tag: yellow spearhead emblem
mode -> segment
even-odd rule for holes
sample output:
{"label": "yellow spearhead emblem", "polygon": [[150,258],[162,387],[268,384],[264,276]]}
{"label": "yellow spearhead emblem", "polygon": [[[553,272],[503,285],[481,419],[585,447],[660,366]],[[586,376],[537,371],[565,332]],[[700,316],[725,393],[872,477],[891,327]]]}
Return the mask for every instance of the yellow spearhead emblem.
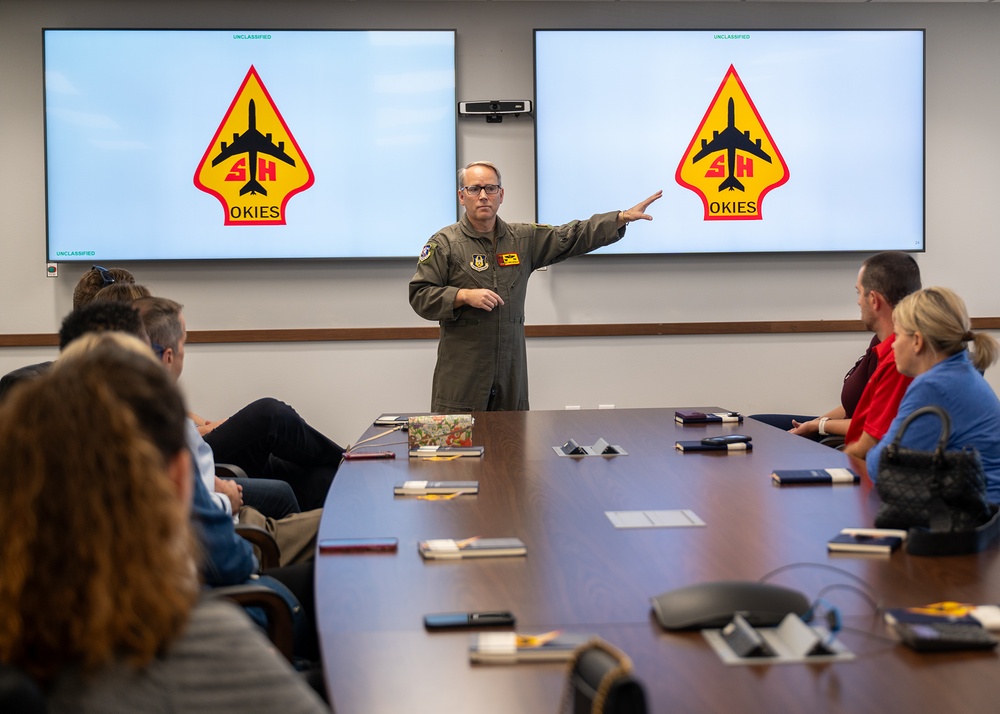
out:
{"label": "yellow spearhead emblem", "polygon": [[786,164],[736,71],[731,65],[676,171],[676,182],[700,195],[704,206],[704,220],[758,220],[762,219],[761,206],[764,196],[771,190],[788,181],[789,172]]}
{"label": "yellow spearhead emblem", "polygon": [[[311,187],[314,181],[312,170],[255,69],[252,65],[200,162],[193,181],[199,189],[217,197],[226,210],[225,225],[284,225],[286,221],[285,209],[292,196]],[[231,136],[231,141],[223,138]]]}

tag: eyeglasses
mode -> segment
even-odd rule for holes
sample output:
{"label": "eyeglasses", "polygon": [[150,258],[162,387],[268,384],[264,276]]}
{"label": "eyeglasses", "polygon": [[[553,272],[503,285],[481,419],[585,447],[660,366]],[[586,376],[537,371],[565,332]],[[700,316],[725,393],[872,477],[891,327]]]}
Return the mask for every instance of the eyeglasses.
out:
{"label": "eyeglasses", "polygon": [[470,186],[464,186],[461,190],[465,191],[468,196],[473,197],[478,197],[481,192],[485,191],[488,196],[492,196],[497,194],[501,188],[501,185],[490,184],[488,185],[480,186],[476,185]]}
{"label": "eyeglasses", "polygon": [[117,281],[106,268],[98,265],[92,265],[92,269],[98,271],[102,280],[102,288],[115,283]]}

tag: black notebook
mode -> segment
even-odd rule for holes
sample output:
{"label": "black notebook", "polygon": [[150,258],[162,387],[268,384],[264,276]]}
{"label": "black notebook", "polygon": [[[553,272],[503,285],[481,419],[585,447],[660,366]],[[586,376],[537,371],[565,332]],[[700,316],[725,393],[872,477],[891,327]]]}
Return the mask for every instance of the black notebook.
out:
{"label": "black notebook", "polygon": [[682,424],[732,423],[742,423],[743,419],[742,415],[736,412],[729,412],[707,413],[691,410],[675,410],[675,421]]}
{"label": "black notebook", "polygon": [[829,540],[827,544],[828,551],[833,552],[872,554],[888,554],[899,547],[906,538],[906,532],[887,529],[845,529]]}
{"label": "black notebook", "polygon": [[771,476],[773,483],[780,486],[789,485],[822,485],[845,484],[856,484],[860,482],[859,474],[848,468],[828,468],[826,469],[805,469],[775,470]]}
{"label": "black notebook", "polygon": [[692,441],[676,441],[675,448],[683,452],[693,452],[698,451],[702,452],[709,451],[736,451],[743,452],[752,450],[752,442],[741,442],[726,444],[707,444],[699,440]]}

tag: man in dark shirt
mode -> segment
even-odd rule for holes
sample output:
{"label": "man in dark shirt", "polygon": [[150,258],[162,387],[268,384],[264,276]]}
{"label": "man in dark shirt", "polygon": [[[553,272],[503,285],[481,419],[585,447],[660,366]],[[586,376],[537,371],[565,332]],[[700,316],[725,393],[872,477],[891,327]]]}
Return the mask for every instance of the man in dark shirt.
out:
{"label": "man in dark shirt", "polygon": [[815,440],[822,440],[832,436],[846,437],[851,421],[865,388],[878,366],[878,345],[892,335],[891,313],[894,306],[902,298],[920,288],[920,270],[913,257],[905,253],[891,251],[876,254],[867,259],[860,268],[856,286],[862,323],[867,330],[875,333],[867,350],[845,376],[841,396],[841,404],[822,415],[816,417],[784,414],[766,414],[750,415],[755,419]]}

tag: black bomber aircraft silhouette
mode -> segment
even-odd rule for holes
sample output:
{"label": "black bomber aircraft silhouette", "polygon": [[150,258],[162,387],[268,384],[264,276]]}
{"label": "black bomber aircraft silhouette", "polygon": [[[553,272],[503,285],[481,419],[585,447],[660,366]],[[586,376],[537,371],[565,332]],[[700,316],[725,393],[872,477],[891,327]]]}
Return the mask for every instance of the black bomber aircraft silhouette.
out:
{"label": "black bomber aircraft silhouette", "polygon": [[234,133],[232,143],[227,145],[225,141],[221,141],[221,149],[212,162],[212,166],[216,166],[221,162],[231,157],[244,153],[248,154],[249,181],[240,189],[240,196],[250,193],[254,195],[258,194],[267,195],[266,189],[256,180],[257,160],[258,152],[268,155],[295,167],[295,161],[284,152],[284,142],[280,140],[276,146],[272,141],[272,133],[262,134],[256,129],[256,117],[255,102],[251,98],[248,109],[248,128],[243,134]]}
{"label": "black bomber aircraft silhouette", "polygon": [[728,177],[718,186],[720,192],[726,189],[744,191],[745,187],[735,176],[735,152],[739,150],[749,153],[769,163],[771,162],[771,157],[761,149],[761,139],[750,141],[750,131],[741,131],[735,127],[735,110],[734,101],[731,97],[728,102],[728,126],[721,132],[713,131],[713,140],[702,139],[702,149],[691,159],[694,164],[709,154],[719,151],[727,151],[727,157]]}

